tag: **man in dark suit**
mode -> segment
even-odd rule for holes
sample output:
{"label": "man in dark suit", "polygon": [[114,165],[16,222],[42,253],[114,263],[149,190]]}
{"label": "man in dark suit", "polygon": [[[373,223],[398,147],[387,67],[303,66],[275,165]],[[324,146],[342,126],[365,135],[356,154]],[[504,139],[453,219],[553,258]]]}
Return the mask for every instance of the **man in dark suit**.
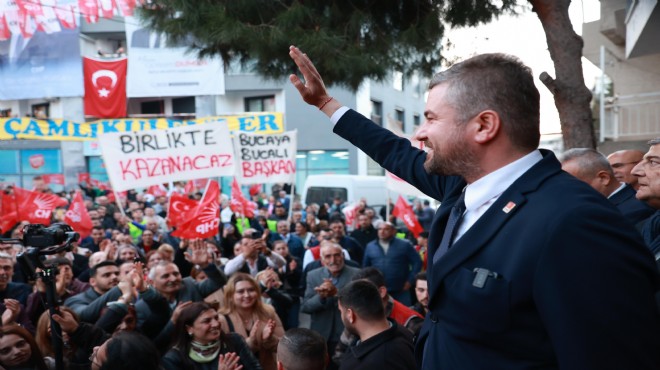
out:
{"label": "man in dark suit", "polygon": [[423,125],[416,131],[416,139],[424,143],[428,153],[410,146],[410,142],[387,131],[329,96],[321,78],[309,58],[293,46],[289,53],[304,76],[304,83],[294,74],[289,78],[308,104],[315,105],[335,123],[334,131],[364,151],[385,168],[441,203],[432,225],[429,240],[428,282],[430,295],[429,311],[415,347],[420,369],[557,369],[656,369],[660,367],[660,321],[654,299],[659,279],[654,260],[637,232],[611,203],[584,183],[563,172],[553,152],[537,149],[539,142],[540,103],[531,70],[514,57],[498,54],[477,55],[431,78]]}
{"label": "man in dark suit", "polygon": [[359,269],[345,265],[341,246],[331,242],[324,242],[321,247],[321,258],[324,266],[309,272],[306,279],[306,287],[301,311],[311,315],[311,329],[317,331],[326,339],[331,358],[344,328],[341,320],[336,297],[338,290],[350,282]]}
{"label": "man in dark suit", "polygon": [[271,233],[270,241],[273,243],[278,240],[284,240],[287,244],[290,254],[302,260],[305,252],[305,248],[301,239],[295,235],[290,232],[290,226],[287,220],[281,220],[277,222],[277,233]]}
{"label": "man in dark suit", "polygon": [[653,209],[643,202],[635,198],[636,191],[630,185],[618,181],[606,157],[602,154],[594,149],[588,148],[574,148],[568,150],[561,155],[559,159],[562,164],[562,169],[589,185],[611,201],[628,220],[634,225],[642,224],[650,216],[654,213]]}
{"label": "man in dark suit", "polygon": [[642,233],[644,240],[648,247],[654,255],[659,267],[660,265],[660,137],[649,141],[650,148],[641,161],[633,168],[631,173],[638,179],[639,189],[636,194],[636,198],[645,202],[656,210],[654,214],[649,218],[642,229]]}

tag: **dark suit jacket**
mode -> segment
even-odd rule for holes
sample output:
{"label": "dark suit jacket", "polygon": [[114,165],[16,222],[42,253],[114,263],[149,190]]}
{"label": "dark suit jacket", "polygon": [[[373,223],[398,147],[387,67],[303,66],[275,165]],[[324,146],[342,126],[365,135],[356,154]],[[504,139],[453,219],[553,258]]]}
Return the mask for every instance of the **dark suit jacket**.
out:
{"label": "dark suit jacket", "polygon": [[624,188],[608,198],[621,212],[629,221],[636,225],[650,217],[655,211],[654,209],[649,206],[644,202],[641,201],[636,198],[636,191],[630,185],[626,184]]}
{"label": "dark suit jacket", "polygon": [[[652,256],[644,246],[640,236],[612,204],[586,184],[561,171],[560,165],[552,152],[541,150],[543,158],[513,183],[439,261],[429,264],[427,273],[430,297],[429,312],[416,345],[418,364],[424,369],[622,369],[660,369],[660,322],[654,300],[659,278]],[[425,152],[412,147],[407,139],[403,139],[374,124],[354,111],[349,111],[338,121],[334,131],[354,144],[387,169],[442,203],[435,215],[429,239],[429,261],[437,249],[451,209],[466,184],[461,177],[429,175],[424,170]],[[482,286],[475,280],[477,267],[492,272]]]}
{"label": "dark suit jacket", "polygon": [[[305,249],[302,240],[294,234],[289,234],[289,236],[287,244],[290,254],[302,260],[304,256]],[[279,233],[271,233],[270,238],[271,243],[279,240],[283,240]]]}

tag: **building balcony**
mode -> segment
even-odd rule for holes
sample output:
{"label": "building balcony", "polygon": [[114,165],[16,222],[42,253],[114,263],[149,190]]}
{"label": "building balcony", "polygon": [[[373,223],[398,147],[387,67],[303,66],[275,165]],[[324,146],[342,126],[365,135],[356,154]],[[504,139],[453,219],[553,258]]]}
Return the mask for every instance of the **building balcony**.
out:
{"label": "building balcony", "polygon": [[660,91],[655,92],[623,96],[616,96],[607,100],[605,106],[605,113],[604,118],[601,122],[600,133],[600,143],[606,140],[619,141],[648,140],[660,136]]}

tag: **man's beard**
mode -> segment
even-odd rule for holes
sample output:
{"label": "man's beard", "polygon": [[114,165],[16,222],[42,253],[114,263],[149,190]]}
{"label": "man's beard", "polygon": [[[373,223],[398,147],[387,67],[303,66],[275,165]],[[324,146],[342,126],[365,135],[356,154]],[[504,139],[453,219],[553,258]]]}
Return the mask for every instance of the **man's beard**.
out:
{"label": "man's beard", "polygon": [[464,178],[475,178],[478,173],[480,173],[480,169],[477,163],[476,154],[459,140],[458,135],[454,135],[444,144],[442,153],[439,152],[440,148],[433,148],[432,152],[427,154],[427,158],[424,164],[426,172],[433,175],[450,176],[461,176]]}

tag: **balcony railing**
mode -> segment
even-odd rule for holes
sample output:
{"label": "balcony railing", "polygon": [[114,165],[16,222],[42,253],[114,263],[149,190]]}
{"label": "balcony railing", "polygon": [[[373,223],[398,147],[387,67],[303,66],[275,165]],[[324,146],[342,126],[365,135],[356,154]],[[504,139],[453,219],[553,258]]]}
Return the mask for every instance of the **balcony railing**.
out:
{"label": "balcony railing", "polygon": [[602,142],[608,139],[615,141],[636,140],[640,140],[651,139],[660,136],[660,92],[622,96],[617,96],[606,100],[604,118],[601,122],[600,133],[600,141]]}

